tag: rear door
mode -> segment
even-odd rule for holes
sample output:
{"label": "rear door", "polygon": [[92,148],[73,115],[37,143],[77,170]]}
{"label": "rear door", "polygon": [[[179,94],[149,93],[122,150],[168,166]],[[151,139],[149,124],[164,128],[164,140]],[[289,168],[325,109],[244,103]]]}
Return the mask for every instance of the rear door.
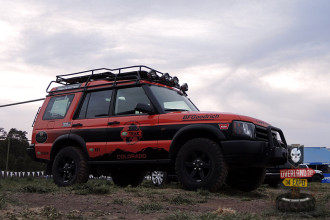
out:
{"label": "rear door", "polygon": [[86,147],[90,157],[96,159],[102,156],[106,151],[107,138],[106,131],[108,125],[108,121],[110,105],[112,96],[112,90],[99,90],[95,91],[90,91],[85,94],[79,111],[77,114],[76,119],[72,121],[72,126],[71,135],[77,135],[83,138],[86,143]]}

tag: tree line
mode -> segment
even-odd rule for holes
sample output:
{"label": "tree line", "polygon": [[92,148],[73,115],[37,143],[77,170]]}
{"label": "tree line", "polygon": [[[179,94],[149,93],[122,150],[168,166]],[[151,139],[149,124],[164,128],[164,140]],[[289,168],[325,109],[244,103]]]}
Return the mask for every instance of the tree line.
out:
{"label": "tree line", "polygon": [[27,133],[26,131],[17,130],[16,128],[12,128],[8,133],[2,128],[0,128],[0,170],[6,170],[7,157],[8,149],[8,141],[9,143],[8,171],[34,171],[38,170],[38,171],[46,169],[46,164],[33,161],[27,154],[26,149],[29,145],[28,138],[26,137]]}

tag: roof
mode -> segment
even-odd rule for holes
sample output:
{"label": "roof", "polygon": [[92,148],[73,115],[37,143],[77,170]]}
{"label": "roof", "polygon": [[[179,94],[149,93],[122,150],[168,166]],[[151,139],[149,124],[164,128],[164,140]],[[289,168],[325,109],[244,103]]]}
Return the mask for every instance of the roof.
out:
{"label": "roof", "polygon": [[305,147],[304,150],[304,163],[311,165],[315,165],[330,164],[330,149],[325,147]]}

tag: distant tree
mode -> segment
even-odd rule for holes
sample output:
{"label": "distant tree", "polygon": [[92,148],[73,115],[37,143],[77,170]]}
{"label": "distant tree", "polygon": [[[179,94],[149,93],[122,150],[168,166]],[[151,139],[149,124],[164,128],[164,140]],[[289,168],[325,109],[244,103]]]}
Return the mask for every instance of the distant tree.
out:
{"label": "distant tree", "polygon": [[8,145],[8,141],[10,141],[9,159],[8,168],[11,171],[38,171],[45,170],[46,166],[45,164],[39,163],[32,160],[26,153],[26,149],[29,145],[27,137],[26,138],[27,132],[25,131],[18,130],[15,128],[13,128],[7,133],[4,129],[0,130],[0,170],[5,170],[7,158]]}
{"label": "distant tree", "polygon": [[2,140],[6,138],[7,136],[7,132],[3,129],[5,128],[0,128],[0,140]]}
{"label": "distant tree", "polygon": [[25,131],[17,130],[16,128],[12,128],[8,133],[7,137],[20,140],[28,140],[26,136],[27,134],[27,132]]}

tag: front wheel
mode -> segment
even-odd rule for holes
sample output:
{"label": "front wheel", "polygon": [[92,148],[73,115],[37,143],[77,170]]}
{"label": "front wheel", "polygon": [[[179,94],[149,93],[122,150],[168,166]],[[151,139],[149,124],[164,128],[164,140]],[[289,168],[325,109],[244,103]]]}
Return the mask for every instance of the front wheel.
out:
{"label": "front wheel", "polygon": [[53,165],[52,169],[53,179],[56,185],[61,186],[69,186],[78,183],[85,183],[88,181],[89,173],[89,169],[86,158],[83,154],[82,151],[75,147],[66,147],[59,152],[56,156]]}
{"label": "front wheel", "polygon": [[228,171],[226,162],[224,160],[222,152],[219,145],[212,140],[205,138],[197,138],[189,141],[184,144],[177,155],[175,167],[178,178],[184,188],[188,190],[195,190],[199,188],[208,189],[206,190],[215,191],[221,187],[225,182],[227,175]]}

